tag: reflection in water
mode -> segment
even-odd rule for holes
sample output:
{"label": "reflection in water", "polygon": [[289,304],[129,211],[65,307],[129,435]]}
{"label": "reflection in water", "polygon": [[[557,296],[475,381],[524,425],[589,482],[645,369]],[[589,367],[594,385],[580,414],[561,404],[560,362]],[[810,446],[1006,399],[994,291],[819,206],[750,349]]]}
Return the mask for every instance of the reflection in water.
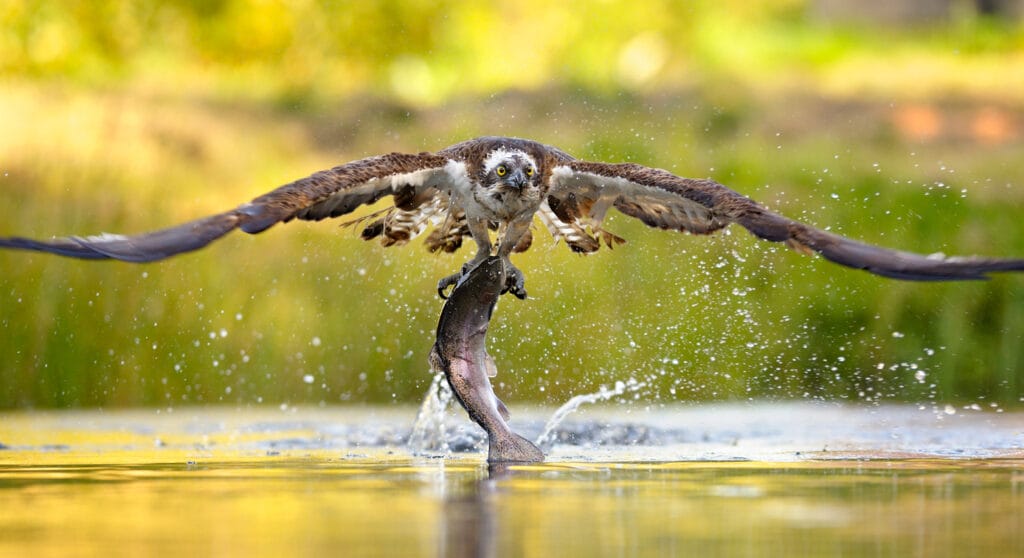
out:
{"label": "reflection in water", "polygon": [[[0,415],[0,556],[95,555],[246,555],[556,556],[819,555],[870,556],[1024,556],[1024,461],[1020,415],[990,413],[913,422],[917,414],[873,409],[858,422],[853,412],[830,408],[824,413],[792,407],[713,409],[665,421],[657,433],[670,445],[560,447],[582,457],[528,466],[487,467],[479,451],[440,458],[411,456],[394,425],[412,423],[413,409],[389,417],[376,410],[351,418],[283,413],[176,411],[173,416],[108,412]],[[705,417],[710,427],[709,442],[694,433]]]}
{"label": "reflection in water", "polygon": [[447,492],[441,495],[443,503],[438,519],[439,544],[437,556],[457,558],[470,557],[488,557],[501,555],[497,543],[500,538],[500,521],[495,510],[497,495],[495,487],[498,481],[507,480],[516,474],[513,467],[507,463],[492,463],[480,467],[481,474],[486,466],[486,473],[474,478],[469,478],[453,486],[446,483]]}
{"label": "reflection in water", "polygon": [[488,496],[491,485],[489,479],[481,479],[466,492],[447,495],[439,519],[441,537],[438,555],[456,558],[471,557],[488,557],[497,555],[494,545],[497,537],[497,527],[493,502]]}
{"label": "reflection in water", "polygon": [[932,460],[775,463],[587,463],[512,467],[488,472],[484,463],[389,458],[383,455],[344,460],[318,455],[300,458],[230,459],[143,465],[13,465],[8,455],[0,464],[0,556],[109,554],[113,547],[130,554],[224,554],[270,556],[303,554],[432,556],[579,555],[673,556],[718,554],[943,556],[966,549],[979,556],[1019,556],[1024,550],[1024,460]]}
{"label": "reflection in water", "polygon": [[1024,461],[950,463],[921,461],[778,464],[731,463],[613,464],[607,467],[585,465],[492,469],[490,475],[446,499],[443,509],[444,541],[440,556],[557,555],[762,555],[933,556],[969,554],[1019,555],[1024,549]]}
{"label": "reflection in water", "polygon": [[[440,519],[442,538],[438,555],[457,558],[468,557],[488,557],[501,555],[496,542],[501,539],[499,530],[501,523],[495,510],[496,491],[495,487],[498,481],[507,481],[517,474],[515,465],[499,462],[487,464],[487,476],[466,485],[466,489],[446,496]],[[528,474],[521,471],[518,474]]]}

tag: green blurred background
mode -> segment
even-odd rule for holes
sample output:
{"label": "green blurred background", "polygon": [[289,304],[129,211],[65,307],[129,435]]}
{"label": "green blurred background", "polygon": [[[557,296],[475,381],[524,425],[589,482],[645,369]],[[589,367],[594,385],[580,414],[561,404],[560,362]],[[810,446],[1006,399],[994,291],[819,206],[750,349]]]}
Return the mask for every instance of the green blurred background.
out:
{"label": "green blurred background", "polygon": [[[847,3],[825,0],[570,3],[441,1],[332,2],[267,0],[86,2],[4,0],[0,13],[0,234],[34,236],[144,231],[220,211],[316,170],[379,152],[434,150],[478,134],[515,135],[554,144],[581,158],[640,162],[688,176],[710,176],[794,218],[870,242],[923,252],[1024,256],[1024,35],[1021,2],[932,1]],[[633,378],[646,384],[633,404],[658,405],[687,400],[785,398],[1010,407],[1024,401],[1024,276],[1001,276],[985,283],[906,284],[848,270],[756,240],[741,230],[708,238],[653,231],[618,214],[607,225],[630,243],[585,258],[571,253],[539,231],[533,249],[516,260],[527,276],[529,301],[502,300],[490,331],[501,397],[556,405],[569,396]],[[288,224],[253,237],[237,233],[197,253],[150,265],[79,261],[19,252],[0,252],[0,408],[369,403],[419,401],[430,379],[426,362],[441,304],[433,287],[471,254],[432,256],[419,244],[386,250],[328,222]]]}

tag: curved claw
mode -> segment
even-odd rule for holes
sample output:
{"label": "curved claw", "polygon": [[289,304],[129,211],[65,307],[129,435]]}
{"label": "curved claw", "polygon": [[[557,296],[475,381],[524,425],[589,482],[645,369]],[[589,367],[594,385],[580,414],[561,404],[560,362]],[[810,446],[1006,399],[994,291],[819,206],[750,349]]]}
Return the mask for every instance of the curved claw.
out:
{"label": "curved claw", "polygon": [[511,287],[506,291],[512,294],[516,297],[521,300],[525,300],[527,298],[527,294],[525,290],[520,287]]}
{"label": "curved claw", "polygon": [[[522,272],[506,260],[505,266],[506,278],[506,282],[500,294],[510,293],[521,300],[525,300],[528,297],[525,289],[525,278]],[[471,261],[466,263],[459,272],[445,277],[440,280],[437,285],[437,292],[439,297],[445,301],[449,298],[450,292],[446,293],[450,288],[453,289],[465,275],[469,274],[480,263]]]}
{"label": "curved claw", "polygon": [[440,298],[447,301],[449,295],[444,292],[448,289],[453,288],[457,283],[464,273],[458,273],[442,278],[438,283],[437,288],[437,292]]}
{"label": "curved claw", "polygon": [[506,271],[507,275],[506,284],[502,293],[509,292],[521,300],[524,300],[528,297],[525,289],[525,279],[523,273],[517,268],[511,265],[508,265]]}

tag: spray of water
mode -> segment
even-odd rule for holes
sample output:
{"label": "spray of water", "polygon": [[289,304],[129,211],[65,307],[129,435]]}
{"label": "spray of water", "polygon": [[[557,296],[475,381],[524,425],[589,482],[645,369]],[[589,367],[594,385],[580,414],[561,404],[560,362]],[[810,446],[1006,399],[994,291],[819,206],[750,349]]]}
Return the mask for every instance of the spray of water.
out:
{"label": "spray of water", "polygon": [[453,395],[449,384],[443,372],[436,372],[420,408],[409,441],[409,446],[414,455],[444,455],[448,453],[449,448],[445,431],[445,414]]}
{"label": "spray of water", "polygon": [[578,395],[571,398],[559,408],[555,412],[546,424],[542,432],[536,441],[536,445],[547,451],[553,445],[556,440],[553,434],[555,428],[569,415],[574,412],[583,404],[605,401],[628,392],[635,392],[645,387],[647,383],[631,378],[627,381],[617,381],[613,390],[603,385],[597,393]]}
{"label": "spray of water", "polygon": [[[450,450],[445,429],[445,420],[446,412],[453,398],[453,394],[443,372],[439,372],[435,375],[418,412],[409,441],[409,447],[414,455],[427,456],[446,455]],[[566,418],[584,404],[595,403],[608,400],[621,395],[638,391],[646,387],[647,383],[631,378],[626,381],[617,381],[612,389],[602,385],[599,392],[574,396],[556,410],[546,424],[535,444],[546,450],[553,446],[557,440],[554,431]]]}

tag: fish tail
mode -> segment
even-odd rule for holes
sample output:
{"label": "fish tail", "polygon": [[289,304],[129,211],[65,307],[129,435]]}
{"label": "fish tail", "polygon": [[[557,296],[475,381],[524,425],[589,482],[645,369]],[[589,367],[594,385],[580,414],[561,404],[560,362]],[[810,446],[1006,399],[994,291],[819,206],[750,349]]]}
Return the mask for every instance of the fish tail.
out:
{"label": "fish tail", "polygon": [[509,431],[508,435],[499,435],[495,433],[489,433],[489,447],[488,462],[508,462],[531,463],[544,462],[544,452],[530,441],[525,438]]}

